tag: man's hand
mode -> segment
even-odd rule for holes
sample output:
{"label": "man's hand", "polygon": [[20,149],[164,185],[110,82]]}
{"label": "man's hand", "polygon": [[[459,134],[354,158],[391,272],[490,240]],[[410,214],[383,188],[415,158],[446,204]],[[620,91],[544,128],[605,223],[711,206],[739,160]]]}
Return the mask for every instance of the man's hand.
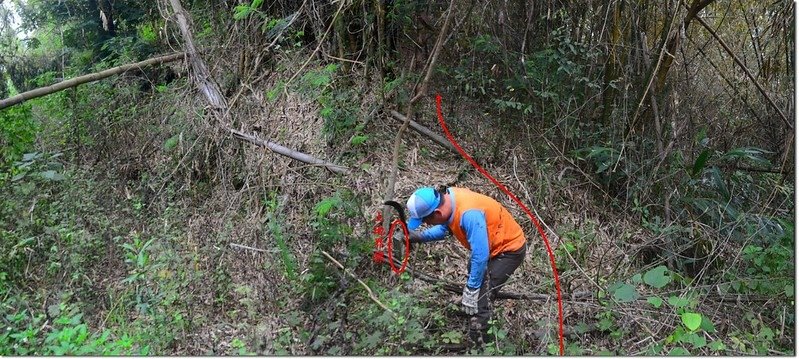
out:
{"label": "man's hand", "polygon": [[462,300],[463,310],[466,314],[471,315],[475,315],[478,311],[478,300],[480,288],[473,289],[468,287],[469,286],[464,286]]}
{"label": "man's hand", "polygon": [[[414,231],[409,231],[409,243],[413,244],[416,243],[422,243],[421,235],[418,232]],[[395,231],[393,238],[398,241],[404,242],[405,240],[404,233],[401,231]]]}
{"label": "man's hand", "polygon": [[409,242],[412,243],[422,243],[422,239],[420,233],[415,231],[410,231],[409,234]]}

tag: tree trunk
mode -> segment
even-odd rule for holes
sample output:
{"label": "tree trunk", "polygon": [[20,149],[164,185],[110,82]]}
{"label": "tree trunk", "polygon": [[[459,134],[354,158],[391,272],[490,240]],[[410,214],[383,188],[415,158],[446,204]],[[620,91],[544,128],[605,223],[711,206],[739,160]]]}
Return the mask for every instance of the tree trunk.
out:
{"label": "tree trunk", "polygon": [[660,91],[665,83],[669,69],[673,63],[680,40],[681,35],[686,33],[691,22],[697,15],[700,11],[716,0],[693,0],[683,21],[680,28],[673,32],[670,31],[670,27],[665,27],[664,30],[668,37],[668,41],[666,46],[666,55],[657,71],[656,81],[653,90],[656,92]]}
{"label": "tree trunk", "polygon": [[612,16],[612,21],[608,37],[609,38],[608,59],[606,63],[604,74],[604,83],[606,90],[603,96],[603,104],[601,120],[601,124],[608,125],[615,100],[616,95],[618,91],[611,86],[611,82],[618,77],[617,65],[620,60],[617,54],[618,44],[621,38],[621,5],[617,2],[613,5]]}
{"label": "tree trunk", "polygon": [[98,8],[102,26],[103,31],[107,34],[108,38],[116,37],[116,28],[114,22],[113,9],[112,4],[110,0],[98,0]]}

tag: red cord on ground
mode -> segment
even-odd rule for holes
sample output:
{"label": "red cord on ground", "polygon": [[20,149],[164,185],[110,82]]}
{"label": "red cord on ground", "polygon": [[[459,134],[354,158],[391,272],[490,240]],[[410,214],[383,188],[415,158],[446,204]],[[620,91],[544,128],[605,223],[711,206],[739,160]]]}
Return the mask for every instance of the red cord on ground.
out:
{"label": "red cord on ground", "polygon": [[563,318],[562,301],[558,273],[556,267],[555,258],[546,235],[539,223],[537,219],[527,207],[512,193],[502,184],[492,176],[472,159],[456,142],[446,126],[441,109],[441,102],[442,98],[440,94],[436,94],[436,108],[439,122],[448,139],[463,157],[482,174],[508,195],[521,207],[534,223],[544,242],[549,256],[553,272],[557,294],[559,318],[559,342],[560,354],[564,355]]}

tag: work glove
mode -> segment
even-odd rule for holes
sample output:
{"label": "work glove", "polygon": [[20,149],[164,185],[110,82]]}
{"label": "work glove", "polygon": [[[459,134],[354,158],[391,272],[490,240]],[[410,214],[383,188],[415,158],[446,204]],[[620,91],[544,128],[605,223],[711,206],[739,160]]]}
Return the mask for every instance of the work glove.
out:
{"label": "work glove", "polygon": [[[413,244],[416,243],[422,243],[421,235],[417,232],[413,231],[409,231],[409,243]],[[404,243],[405,239],[404,234],[404,232],[400,231],[395,231],[393,238],[396,240]]]}
{"label": "work glove", "polygon": [[409,231],[409,242],[412,243],[422,243],[421,233],[414,231]]}
{"label": "work glove", "polygon": [[469,286],[464,286],[462,298],[462,302],[463,310],[466,314],[471,315],[477,314],[478,310],[478,300],[480,288],[473,289],[468,287]]}

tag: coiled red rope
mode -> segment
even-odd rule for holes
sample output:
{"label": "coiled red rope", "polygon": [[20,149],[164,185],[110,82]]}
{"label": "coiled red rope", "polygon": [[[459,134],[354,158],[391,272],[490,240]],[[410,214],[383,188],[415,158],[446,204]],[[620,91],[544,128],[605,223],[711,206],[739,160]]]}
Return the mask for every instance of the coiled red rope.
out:
{"label": "coiled red rope", "polygon": [[559,320],[559,342],[560,354],[564,356],[563,316],[562,301],[558,273],[556,267],[555,258],[547,237],[537,219],[529,209],[512,193],[501,183],[493,177],[464,151],[455,140],[449,131],[444,120],[441,109],[441,104],[442,98],[440,94],[436,94],[436,108],[439,122],[448,139],[462,156],[476,169],[515,201],[531,219],[535,225],[545,244],[550,260],[555,281],[555,285],[557,293]]}
{"label": "coiled red rope", "polygon": [[[410,254],[409,232],[406,223],[399,219],[396,219],[390,224],[388,233],[383,234],[382,219],[383,221],[382,213],[378,210],[375,220],[376,224],[372,232],[378,236],[375,239],[375,249],[373,253],[373,261],[377,263],[381,263],[386,261],[384,252],[383,251],[383,243],[386,241],[388,261],[392,271],[396,274],[401,274],[406,268]],[[405,242],[405,251],[401,266],[397,269],[393,256],[393,242],[392,237],[397,225],[401,227],[403,231]]]}

